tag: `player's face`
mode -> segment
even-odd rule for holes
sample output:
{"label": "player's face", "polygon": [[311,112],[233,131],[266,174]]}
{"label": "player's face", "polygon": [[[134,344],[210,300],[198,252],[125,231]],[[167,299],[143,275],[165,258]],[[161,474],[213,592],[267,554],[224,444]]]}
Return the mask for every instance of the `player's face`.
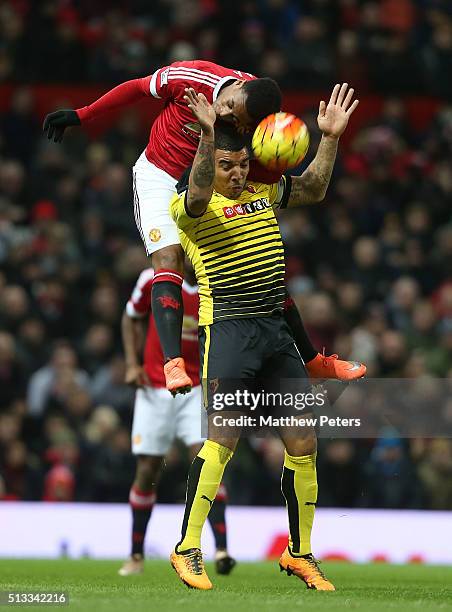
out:
{"label": "player's face", "polygon": [[224,151],[217,149],[215,152],[215,174],[214,187],[217,192],[226,197],[232,199],[238,198],[242,192],[244,188],[249,170],[249,155],[247,150],[244,148],[237,152]]}
{"label": "player's face", "polygon": [[253,128],[253,122],[246,110],[245,102],[246,96],[243,90],[244,81],[237,81],[221,90],[213,106],[217,117],[226,122],[232,124],[241,131],[247,131]]}

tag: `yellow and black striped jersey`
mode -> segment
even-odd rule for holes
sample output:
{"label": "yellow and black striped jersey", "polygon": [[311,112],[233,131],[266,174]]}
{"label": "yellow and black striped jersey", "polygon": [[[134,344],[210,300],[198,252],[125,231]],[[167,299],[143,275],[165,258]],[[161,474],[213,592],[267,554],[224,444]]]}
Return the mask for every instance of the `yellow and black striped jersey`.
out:
{"label": "yellow and black striped jersey", "polygon": [[173,197],[170,204],[171,216],[177,224],[182,247],[192,263],[197,277],[200,298],[199,325],[208,325],[218,321],[237,318],[270,316],[274,312],[282,309],[285,295],[284,280],[284,249],[274,209],[286,207],[290,191],[290,177],[282,177],[278,184],[268,185],[260,183],[247,183],[239,198],[232,200],[214,191],[205,213],[198,217],[191,216],[186,209],[186,191]]}

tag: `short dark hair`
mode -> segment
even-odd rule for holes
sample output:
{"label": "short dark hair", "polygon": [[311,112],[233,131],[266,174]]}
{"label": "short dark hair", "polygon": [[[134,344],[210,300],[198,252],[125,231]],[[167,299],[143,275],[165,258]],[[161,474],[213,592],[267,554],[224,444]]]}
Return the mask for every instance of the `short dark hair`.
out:
{"label": "short dark hair", "polygon": [[243,89],[246,95],[245,102],[245,107],[247,112],[251,119],[258,123],[268,115],[279,112],[281,108],[282,96],[279,86],[273,79],[266,77],[244,82]]}
{"label": "short dark hair", "polygon": [[[234,127],[227,123],[218,120],[215,124],[214,139],[214,148],[231,152],[236,152],[240,151],[245,147],[251,157],[250,149],[249,137],[239,134]],[[189,167],[185,169],[176,186],[177,193],[180,194],[188,188],[190,172],[191,174],[192,164]]]}
{"label": "short dark hair", "polygon": [[215,125],[214,140],[215,149],[219,149],[232,152],[237,152],[246,147],[247,147],[247,139],[237,132],[235,128],[227,124],[217,121]]}

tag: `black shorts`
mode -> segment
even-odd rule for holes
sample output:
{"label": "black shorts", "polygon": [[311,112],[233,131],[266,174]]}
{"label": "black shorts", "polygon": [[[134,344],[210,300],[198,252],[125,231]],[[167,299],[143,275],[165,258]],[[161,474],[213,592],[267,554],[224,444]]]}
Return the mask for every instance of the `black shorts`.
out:
{"label": "black shorts", "polygon": [[199,328],[201,378],[203,391],[203,404],[209,413],[213,411],[212,394],[233,392],[237,387],[257,388],[263,384],[274,389],[280,381],[292,379],[297,386],[306,389],[308,385],[308,376],[290,330],[282,314],[276,314],[269,317],[235,319],[228,321],[222,321]]}

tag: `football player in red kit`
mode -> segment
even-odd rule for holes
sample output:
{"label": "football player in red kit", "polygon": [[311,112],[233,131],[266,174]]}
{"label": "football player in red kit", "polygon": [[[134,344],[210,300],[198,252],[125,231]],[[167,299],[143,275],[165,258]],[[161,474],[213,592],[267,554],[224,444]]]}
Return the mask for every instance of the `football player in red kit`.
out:
{"label": "football player in red kit", "polygon": [[[190,267],[182,284],[182,296],[184,307],[184,316],[182,332],[182,352],[188,374],[194,383],[190,393],[173,397],[167,393],[163,367],[163,356],[151,307],[151,292],[154,276],[153,269],[147,269],[142,272],[127,303],[122,322],[122,333],[126,362],[126,382],[137,386],[132,427],[132,451],[137,457],[137,467],[134,482],[128,495],[132,513],[131,555],[118,572],[123,576],[142,573],[144,562],[144,540],[147,527],[156,498],[157,484],[165,456],[176,439],[181,440],[187,447],[192,460],[199,452],[203,440],[201,427],[205,412],[202,406],[199,373],[198,324],[199,297],[193,271]],[[215,565],[218,573],[228,574],[236,564],[227,551],[225,512],[226,489],[222,484],[212,506],[209,517],[216,545]],[[142,350],[145,327],[147,328],[143,354]]]}
{"label": "football player in red kit", "polygon": [[[134,209],[136,223],[155,272],[152,288],[152,307],[156,327],[164,355],[164,370],[167,389],[174,394],[187,392],[193,386],[181,353],[181,334],[183,315],[181,288],[183,280],[183,254],[175,224],[169,215],[169,202],[176,192],[175,185],[185,169],[192,163],[199,142],[200,128],[187,104],[186,92],[191,88],[205,95],[208,102],[212,104],[218,119],[233,124],[240,130],[251,131],[265,116],[279,111],[281,106],[281,93],[276,82],[268,78],[258,78],[245,72],[229,69],[204,60],[177,62],[159,69],[151,75],[122,83],[91,104],[75,110],[60,110],[47,115],[43,125],[48,137],[56,142],[61,141],[66,127],[83,125],[108,111],[129,105],[146,96],[164,99],[164,107],[151,127],[148,145],[133,167]],[[366,369],[364,365],[340,360],[334,355],[330,357],[319,354],[309,341],[295,306],[289,298],[287,302],[287,316],[297,322],[299,333],[294,330],[299,350],[310,375],[315,378],[335,378],[350,380],[364,376]],[[249,180],[272,184],[279,180],[280,174],[268,171],[256,162],[251,162]]]}

